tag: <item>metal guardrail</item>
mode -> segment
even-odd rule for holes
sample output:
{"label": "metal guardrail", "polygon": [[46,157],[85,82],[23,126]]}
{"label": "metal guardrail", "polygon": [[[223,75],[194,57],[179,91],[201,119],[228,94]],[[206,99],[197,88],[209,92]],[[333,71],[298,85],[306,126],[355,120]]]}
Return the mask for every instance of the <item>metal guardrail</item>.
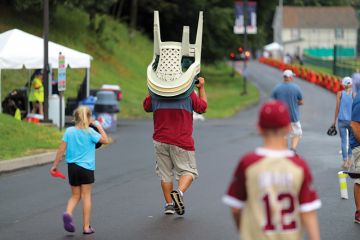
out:
{"label": "metal guardrail", "polygon": [[331,60],[326,60],[319,58],[312,57],[307,55],[304,55],[304,60],[305,64],[309,64],[314,65],[320,67],[328,68],[331,69],[333,65],[333,61]]}
{"label": "metal guardrail", "polygon": [[332,71],[333,75],[339,76],[341,77],[350,76],[355,72],[357,68],[360,68],[360,60],[348,58],[336,58],[336,62],[334,64],[334,60],[327,60],[319,58],[312,57],[307,55],[304,55],[304,63],[320,67],[326,68]]}

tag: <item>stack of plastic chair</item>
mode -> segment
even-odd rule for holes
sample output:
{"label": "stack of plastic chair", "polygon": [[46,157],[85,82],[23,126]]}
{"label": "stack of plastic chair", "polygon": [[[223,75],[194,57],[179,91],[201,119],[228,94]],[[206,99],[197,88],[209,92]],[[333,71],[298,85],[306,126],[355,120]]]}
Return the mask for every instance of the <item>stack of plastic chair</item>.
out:
{"label": "stack of plastic chair", "polygon": [[203,12],[200,12],[198,22],[196,38],[195,44],[189,44],[189,26],[184,26],[183,29],[182,42],[161,42],[160,30],[159,15],[158,11],[154,11],[154,54],[153,59],[147,69],[147,85],[151,93],[161,97],[174,97],[178,98],[190,95],[194,88],[196,77],[200,71],[203,24]]}

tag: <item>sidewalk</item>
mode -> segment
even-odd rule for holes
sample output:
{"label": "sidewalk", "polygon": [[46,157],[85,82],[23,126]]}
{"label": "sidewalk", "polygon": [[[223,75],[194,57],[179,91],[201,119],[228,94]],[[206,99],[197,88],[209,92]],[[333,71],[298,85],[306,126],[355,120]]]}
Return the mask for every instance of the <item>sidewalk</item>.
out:
{"label": "sidewalk", "polygon": [[[0,160],[0,174],[6,172],[14,171],[17,170],[21,169],[35,166],[42,165],[53,162],[55,160],[56,154],[57,149],[50,152],[43,153],[29,156],[12,159],[6,160]],[[109,137],[110,145],[114,140],[114,139],[110,134]],[[105,148],[104,144],[100,149]]]}
{"label": "sidewalk", "polygon": [[41,165],[54,161],[56,153],[56,151],[51,151],[53,152],[49,152],[30,156],[13,159],[5,160],[1,160],[0,163],[0,173],[12,171],[20,169],[34,166]]}

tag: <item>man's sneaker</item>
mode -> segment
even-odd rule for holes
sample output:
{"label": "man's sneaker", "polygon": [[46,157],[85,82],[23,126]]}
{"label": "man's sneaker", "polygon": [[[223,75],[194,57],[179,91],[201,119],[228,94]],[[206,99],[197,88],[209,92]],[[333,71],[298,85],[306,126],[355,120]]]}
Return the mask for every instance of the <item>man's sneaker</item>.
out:
{"label": "man's sneaker", "polygon": [[357,210],[355,213],[355,215],[354,222],[360,224],[360,210]]}
{"label": "man's sneaker", "polygon": [[185,212],[185,208],[183,198],[178,191],[174,190],[171,192],[171,196],[175,204],[174,208],[175,208],[176,213],[179,215],[183,215]]}
{"label": "man's sneaker", "polygon": [[169,215],[171,215],[175,213],[175,209],[173,204],[168,204],[170,205],[166,205],[164,209],[164,214]]}

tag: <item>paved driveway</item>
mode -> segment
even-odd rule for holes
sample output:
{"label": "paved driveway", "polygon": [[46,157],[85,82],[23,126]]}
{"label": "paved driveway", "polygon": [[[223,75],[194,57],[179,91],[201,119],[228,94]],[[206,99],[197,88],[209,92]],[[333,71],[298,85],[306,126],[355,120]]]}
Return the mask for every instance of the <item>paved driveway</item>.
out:
{"label": "paved driveway", "polygon": [[[75,212],[75,220],[78,231],[74,234],[67,234],[62,228],[61,215],[65,208],[69,193],[69,187],[65,182],[49,177],[49,165],[37,167],[0,175],[0,240],[29,239],[33,240],[80,239],[150,239],[170,239],[174,240],[193,239],[238,239],[228,208],[221,203],[221,197],[226,189],[239,156],[261,144],[255,128],[258,106],[254,106],[229,119],[221,120],[210,120],[196,123],[194,136],[197,144],[197,155],[200,178],[185,195],[186,213],[183,217],[163,215],[163,200],[158,179],[154,173],[154,161],[152,141],[152,120],[121,121],[118,133],[114,135],[115,143],[107,147],[97,151],[97,159],[96,182],[94,186],[92,224],[97,229],[93,236],[81,236],[81,204]],[[302,108],[302,122],[304,133],[298,150],[309,162],[315,176],[315,184],[320,194],[323,204],[319,214],[322,236],[326,240],[349,239],[360,239],[360,226],[353,223],[354,205],[352,200],[340,200],[339,195],[337,173],[341,164],[339,155],[340,141],[339,137],[328,137],[325,133],[333,118],[335,99],[334,95],[320,88],[303,81],[296,80],[304,92],[305,104]],[[263,100],[268,98],[271,90],[281,79],[281,71],[253,62],[250,66],[250,78],[261,90]],[[61,167],[65,172],[65,163]],[[351,186],[348,194],[352,195]]]}

